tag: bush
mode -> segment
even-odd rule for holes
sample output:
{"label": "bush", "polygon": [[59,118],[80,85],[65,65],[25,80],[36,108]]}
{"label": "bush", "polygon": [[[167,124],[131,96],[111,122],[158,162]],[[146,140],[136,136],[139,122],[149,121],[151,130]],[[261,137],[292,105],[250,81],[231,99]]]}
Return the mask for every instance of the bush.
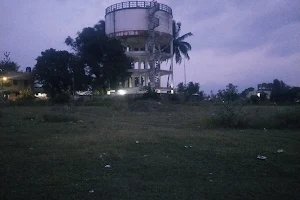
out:
{"label": "bush", "polygon": [[35,98],[34,94],[31,89],[26,89],[21,91],[20,91],[19,95],[16,97],[16,101],[31,101],[35,99],[36,97]]}
{"label": "bush", "polygon": [[217,109],[213,114],[207,121],[207,125],[209,125],[209,127],[214,127],[233,128],[243,128],[247,126],[246,113],[245,113],[243,105],[240,104],[236,102],[225,102],[218,105],[217,104]]}
{"label": "bush", "polygon": [[176,102],[180,102],[180,96],[179,98],[178,94],[169,94],[168,96],[168,100],[171,101]]}
{"label": "bush", "polygon": [[138,99],[146,100],[150,99],[157,100],[161,100],[160,95],[156,92],[154,88],[152,88],[149,86],[145,88],[146,90],[146,91],[141,97],[135,98]]}
{"label": "bush", "polygon": [[255,107],[245,107],[242,105],[232,104],[228,104],[224,103],[224,105],[220,105],[214,114],[210,117],[204,120],[205,126],[208,128],[230,128],[263,129],[300,129],[300,109],[291,108],[283,107]]}
{"label": "bush", "polygon": [[251,104],[255,104],[255,105],[259,104],[259,97],[256,95],[251,95],[250,98],[250,102]]}
{"label": "bush", "polygon": [[71,95],[70,94],[66,92],[61,92],[63,93],[56,94],[54,98],[52,98],[53,103],[62,104],[68,103],[71,99]]}

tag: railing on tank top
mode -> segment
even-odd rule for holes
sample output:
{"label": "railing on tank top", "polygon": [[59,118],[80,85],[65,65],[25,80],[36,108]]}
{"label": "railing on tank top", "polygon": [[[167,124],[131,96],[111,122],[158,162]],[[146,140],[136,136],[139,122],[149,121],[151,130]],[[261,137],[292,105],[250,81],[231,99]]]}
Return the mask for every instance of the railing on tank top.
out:
{"label": "railing on tank top", "polygon": [[[133,8],[144,8],[148,9],[148,8],[153,6],[154,4],[154,2],[144,1],[129,1],[127,2],[123,2],[112,5],[107,8],[106,9],[106,15],[117,10]],[[172,15],[172,9],[168,6],[164,4],[159,3],[159,9],[160,11],[164,11]]]}

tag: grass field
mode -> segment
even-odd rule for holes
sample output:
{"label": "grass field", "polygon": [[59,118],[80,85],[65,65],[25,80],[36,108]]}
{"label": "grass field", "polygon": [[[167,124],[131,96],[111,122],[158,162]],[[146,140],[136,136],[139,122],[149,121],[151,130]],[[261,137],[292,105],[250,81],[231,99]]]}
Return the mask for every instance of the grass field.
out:
{"label": "grass field", "polygon": [[[212,113],[213,106],[204,106],[175,105],[171,104],[165,109],[148,112],[129,111],[125,106],[105,107],[101,106],[71,107],[10,107],[2,109],[0,136],[0,199],[183,199],[300,199],[300,130],[231,129],[203,128],[201,121]],[[267,160],[257,160],[257,154],[266,156]],[[277,149],[283,149],[284,153],[278,154]]]}

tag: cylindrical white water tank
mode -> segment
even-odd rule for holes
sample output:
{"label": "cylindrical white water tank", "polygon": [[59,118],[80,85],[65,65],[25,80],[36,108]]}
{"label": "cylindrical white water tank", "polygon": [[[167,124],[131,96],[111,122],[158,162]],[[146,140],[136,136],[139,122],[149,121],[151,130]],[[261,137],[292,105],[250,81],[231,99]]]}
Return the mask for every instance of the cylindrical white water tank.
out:
{"label": "cylindrical white water tank", "polygon": [[[105,22],[106,34],[109,36],[114,36],[119,37],[125,40],[129,43],[144,43],[148,36],[149,14],[149,9],[153,2],[147,1],[130,1],[126,2],[118,3],[108,7],[106,10]],[[172,10],[169,6],[159,3],[159,10],[155,13],[155,17],[159,19],[159,26],[154,29],[160,36],[160,42],[162,45],[169,44],[172,39],[172,21],[173,17],[172,14]]]}

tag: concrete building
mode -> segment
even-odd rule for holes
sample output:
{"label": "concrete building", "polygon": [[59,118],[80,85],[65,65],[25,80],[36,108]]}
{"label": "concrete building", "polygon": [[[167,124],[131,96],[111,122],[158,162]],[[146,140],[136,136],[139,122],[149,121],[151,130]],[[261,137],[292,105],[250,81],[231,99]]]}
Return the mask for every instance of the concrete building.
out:
{"label": "concrete building", "polygon": [[[148,85],[155,88],[158,92],[169,91],[174,88],[173,81],[173,65],[172,58],[167,67],[163,69],[162,64],[171,58],[173,54],[172,18],[173,20],[172,10],[169,6],[153,1],[130,1],[115,4],[106,8],[105,23],[106,34],[110,37],[117,37],[123,43],[127,56],[132,57],[132,69],[128,70],[131,72],[131,76],[125,83],[125,88],[122,88],[128,93],[137,93],[143,87]],[[161,80],[165,76],[167,84],[163,86]]]}
{"label": "concrete building", "polygon": [[20,91],[28,89],[34,90],[34,84],[33,77],[31,72],[31,68],[26,68],[26,72],[6,72],[8,73],[1,74],[0,78],[1,82],[0,92],[2,95],[0,96],[8,97],[12,99],[16,98],[15,97]]}

